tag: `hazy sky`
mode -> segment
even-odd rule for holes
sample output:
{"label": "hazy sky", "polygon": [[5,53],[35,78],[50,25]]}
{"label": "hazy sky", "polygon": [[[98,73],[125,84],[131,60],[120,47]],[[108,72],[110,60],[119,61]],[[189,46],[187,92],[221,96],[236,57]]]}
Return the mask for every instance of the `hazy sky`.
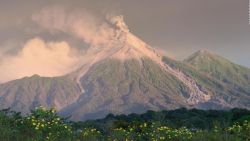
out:
{"label": "hazy sky", "polygon": [[[53,8],[58,9],[62,7],[66,9],[65,14],[71,13],[68,22],[78,22],[77,17],[84,17],[80,22],[86,23],[86,27],[90,27],[89,23],[93,20],[101,21],[104,20],[106,15],[123,15],[126,22],[131,32],[138,36],[153,47],[164,49],[168,55],[177,59],[182,59],[200,49],[207,49],[225,57],[232,61],[242,65],[250,67],[250,26],[248,23],[249,14],[248,16],[248,0],[0,0],[0,73],[12,72],[11,75],[15,73],[14,69],[26,66],[30,69],[38,62],[41,66],[37,65],[35,72],[39,70],[43,72],[51,73],[60,75],[66,69],[72,65],[77,60],[72,53],[79,49],[85,50],[88,46],[85,39],[78,38],[80,33],[73,32],[68,35],[66,29],[64,30],[65,24],[61,28],[57,27],[60,31],[65,31],[60,33],[49,30],[49,27],[44,28],[43,18],[34,18],[47,8],[53,11]],[[58,26],[58,22],[66,17],[54,11],[57,24],[50,26]],[[41,53],[36,53],[38,60],[32,60],[32,56],[27,55],[38,51]],[[60,57],[56,59],[52,57],[59,52]],[[57,60],[48,65],[47,60]],[[49,55],[45,57],[42,53],[48,53]],[[49,68],[44,70],[38,67]],[[85,37],[90,34],[83,33]],[[20,73],[28,70],[23,69]],[[77,16],[72,17],[75,12]],[[67,28],[71,28],[68,23]],[[34,45],[39,47],[34,49]],[[31,75],[32,71],[26,75]],[[50,15],[48,11],[46,16]],[[18,77],[18,74],[12,77]]]}

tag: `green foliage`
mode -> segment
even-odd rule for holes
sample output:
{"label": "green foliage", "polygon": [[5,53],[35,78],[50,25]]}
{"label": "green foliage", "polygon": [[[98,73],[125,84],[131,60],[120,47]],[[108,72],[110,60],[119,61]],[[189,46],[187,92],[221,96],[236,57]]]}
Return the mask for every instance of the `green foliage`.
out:
{"label": "green foliage", "polygon": [[16,135],[20,134],[20,133],[18,129],[20,124],[19,124],[22,120],[20,113],[13,112],[8,109],[7,109],[0,111],[0,140],[2,141],[7,140],[5,141],[12,140],[17,140],[17,136]]}
{"label": "green foliage", "polygon": [[24,120],[21,121],[22,127],[22,131],[23,131],[30,134],[26,137],[29,138],[33,138],[37,140],[50,140],[54,141],[59,140],[68,140],[70,141],[71,139],[70,137],[72,133],[72,127],[69,125],[68,125],[66,121],[58,116],[55,109],[46,110],[44,107],[40,107],[32,111],[30,115],[22,119]]}
{"label": "green foliage", "polygon": [[170,111],[155,112],[151,111],[141,115],[133,114],[127,116],[123,115],[117,116],[110,114],[106,118],[97,120],[81,122],[72,122],[58,116],[53,108],[48,110],[43,107],[38,107],[27,116],[23,117],[18,113],[11,111],[8,109],[0,111],[0,140],[9,141],[250,141],[250,119],[249,121],[250,111],[238,109],[234,109],[229,111],[217,111],[213,110],[207,111],[192,109],[194,110],[181,109]]}
{"label": "green foliage", "polygon": [[242,124],[236,123],[232,126],[228,128],[228,131],[233,134],[234,134],[237,139],[240,140],[244,140],[249,141],[250,139],[250,121],[245,120]]}
{"label": "green foliage", "polygon": [[85,128],[83,129],[78,131],[77,135],[77,139],[79,140],[86,141],[84,140],[89,141],[99,141],[103,140],[103,134],[102,136],[101,132],[94,128]]}

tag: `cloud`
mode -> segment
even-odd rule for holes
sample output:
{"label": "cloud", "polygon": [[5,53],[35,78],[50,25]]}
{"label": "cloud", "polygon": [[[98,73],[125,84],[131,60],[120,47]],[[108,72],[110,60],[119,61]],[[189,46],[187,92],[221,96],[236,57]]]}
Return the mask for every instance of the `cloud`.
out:
{"label": "cloud", "polygon": [[15,53],[18,49],[19,46],[20,48],[21,41],[12,39],[5,41],[0,45],[0,58],[7,54],[11,54]]}
{"label": "cloud", "polygon": [[34,74],[38,74],[42,76],[59,76],[67,73],[76,69],[77,64],[79,59],[73,52],[72,48],[68,44],[68,43],[63,41],[61,42],[46,42],[39,38],[34,38],[26,42],[23,48],[19,51],[17,55],[2,55],[0,59],[0,82],[4,82],[15,79],[24,77],[25,76],[30,76]]}
{"label": "cloud", "polygon": [[[70,47],[68,43],[64,41],[58,42],[47,42],[40,38],[33,38],[26,42],[23,46],[21,50],[14,54],[7,54],[5,50],[0,50],[0,82],[5,82],[11,80],[33,75],[36,74],[43,76],[51,77],[63,75],[75,70],[81,66],[81,61],[84,62],[84,54],[81,53],[81,57],[74,52],[74,48]],[[118,16],[108,15],[105,19],[97,18],[86,11],[83,10],[79,11],[67,9],[66,7],[54,6],[44,8],[39,12],[32,15],[32,20],[38,24],[44,31],[48,31],[56,36],[62,32],[70,35],[75,38],[82,40],[86,43],[90,45],[90,47],[97,46],[99,47],[116,45],[111,42],[119,40],[121,34],[129,32],[128,28],[124,21],[123,16]]]}
{"label": "cloud", "polygon": [[68,9],[64,7],[56,6],[52,6],[54,7],[48,7],[44,8],[39,12],[35,14],[32,16],[32,20],[45,29],[49,30],[52,33],[62,32],[70,34],[78,38],[83,40],[88,44],[91,46],[107,46],[113,40],[118,37],[118,35],[116,35],[122,33],[119,31],[124,31],[128,32],[129,31],[127,26],[123,20],[123,16],[107,16],[105,20],[97,19],[97,18],[86,11],[82,10],[83,11],[73,11]]}

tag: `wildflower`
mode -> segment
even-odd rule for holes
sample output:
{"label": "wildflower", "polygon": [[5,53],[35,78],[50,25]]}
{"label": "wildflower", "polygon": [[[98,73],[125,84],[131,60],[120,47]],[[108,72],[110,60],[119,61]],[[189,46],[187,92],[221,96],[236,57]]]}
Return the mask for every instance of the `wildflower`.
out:
{"label": "wildflower", "polygon": [[52,113],[55,113],[56,111],[55,107],[54,109],[53,107],[51,110]]}

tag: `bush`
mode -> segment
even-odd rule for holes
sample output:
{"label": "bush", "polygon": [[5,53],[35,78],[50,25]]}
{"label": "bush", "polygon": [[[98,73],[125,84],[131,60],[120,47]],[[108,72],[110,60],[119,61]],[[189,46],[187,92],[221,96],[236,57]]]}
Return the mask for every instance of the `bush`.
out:
{"label": "bush", "polygon": [[[8,109],[0,111],[0,140],[9,141],[250,141],[250,127],[249,112],[245,110],[242,111],[238,109],[231,111],[212,111],[186,110],[184,109],[173,111],[155,112],[151,111],[145,115],[140,115],[134,114],[126,116],[110,116],[105,119],[82,122],[70,122],[69,120],[62,118],[57,114],[55,109],[47,109],[43,107],[39,107],[23,118],[20,113],[15,112]],[[207,115],[207,120],[211,122],[208,127],[202,120],[205,116],[203,115]],[[163,120],[159,121],[158,115],[160,115]],[[197,124],[197,121],[203,123],[203,125]],[[191,125],[187,128],[183,125]],[[228,119],[233,119],[232,122]],[[185,116],[181,116],[183,113]],[[192,121],[189,124],[188,121]]]}

